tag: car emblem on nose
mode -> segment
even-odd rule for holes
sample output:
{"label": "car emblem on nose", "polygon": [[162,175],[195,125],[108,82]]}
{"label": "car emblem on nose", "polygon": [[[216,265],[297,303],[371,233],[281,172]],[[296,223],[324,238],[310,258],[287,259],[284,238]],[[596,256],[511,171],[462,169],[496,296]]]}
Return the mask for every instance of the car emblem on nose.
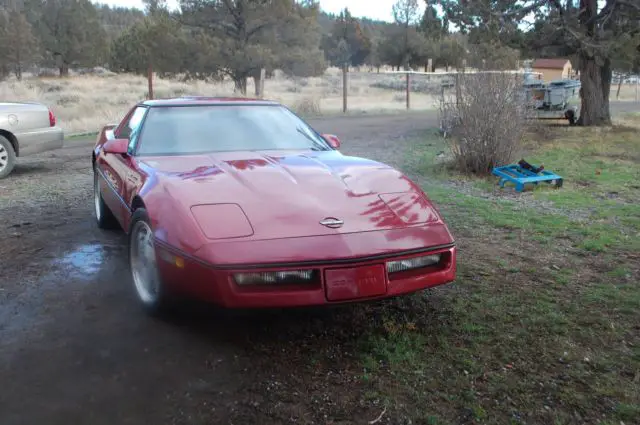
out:
{"label": "car emblem on nose", "polygon": [[328,217],[319,222],[321,223],[320,224],[330,228],[341,228],[344,223],[343,221],[336,218],[330,217]]}

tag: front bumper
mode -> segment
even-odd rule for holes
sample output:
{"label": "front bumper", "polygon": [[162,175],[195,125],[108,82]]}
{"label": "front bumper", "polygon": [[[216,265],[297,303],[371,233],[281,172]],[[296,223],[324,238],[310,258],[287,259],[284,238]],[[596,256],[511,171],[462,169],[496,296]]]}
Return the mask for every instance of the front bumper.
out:
{"label": "front bumper", "polygon": [[[410,293],[452,282],[456,275],[456,247],[452,245],[417,252],[380,256],[373,258],[326,261],[314,263],[293,263],[261,267],[217,268],[190,257],[185,257],[165,246],[160,245],[157,249],[159,258],[158,262],[163,279],[170,290],[228,308],[275,308],[331,305],[387,298]],[[362,288],[358,295],[336,299],[327,283],[327,272],[331,273],[338,269],[345,270],[377,265],[384,268],[382,291]],[[303,270],[314,269],[317,273],[318,279],[312,283],[285,286],[267,285],[244,287],[237,284],[233,277],[234,273],[269,271]],[[441,254],[441,262],[435,266],[393,273],[387,273],[386,262],[432,254]],[[381,282],[377,282],[379,290]]]}

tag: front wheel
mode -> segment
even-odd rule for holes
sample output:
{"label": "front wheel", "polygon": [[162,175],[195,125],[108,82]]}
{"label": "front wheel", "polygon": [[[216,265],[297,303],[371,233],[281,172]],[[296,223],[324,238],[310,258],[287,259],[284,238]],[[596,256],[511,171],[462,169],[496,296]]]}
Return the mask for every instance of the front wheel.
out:
{"label": "front wheel", "polygon": [[133,213],[129,235],[129,262],[131,274],[136,295],[146,311],[152,315],[159,315],[165,313],[168,309],[168,295],[163,284],[157,265],[154,237],[147,212],[144,208],[139,208]]}
{"label": "front wheel", "polygon": [[13,170],[16,160],[16,155],[13,146],[9,140],[5,136],[0,136],[0,179],[7,177]]}

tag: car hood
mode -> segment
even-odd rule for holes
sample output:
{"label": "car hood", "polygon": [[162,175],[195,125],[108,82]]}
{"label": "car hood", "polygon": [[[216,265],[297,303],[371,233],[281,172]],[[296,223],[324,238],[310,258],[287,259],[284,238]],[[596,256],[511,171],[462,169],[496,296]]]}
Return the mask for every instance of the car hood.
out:
{"label": "car hood", "polygon": [[[165,193],[179,205],[188,208],[207,239],[247,238],[269,239],[358,232],[397,228],[429,223],[442,224],[441,219],[422,192],[400,172],[384,164],[370,160],[342,155],[339,151],[305,152],[258,152],[253,151],[172,157],[147,157],[140,161],[143,167],[151,167]],[[342,222],[341,226],[327,227],[319,222],[332,217]]]}

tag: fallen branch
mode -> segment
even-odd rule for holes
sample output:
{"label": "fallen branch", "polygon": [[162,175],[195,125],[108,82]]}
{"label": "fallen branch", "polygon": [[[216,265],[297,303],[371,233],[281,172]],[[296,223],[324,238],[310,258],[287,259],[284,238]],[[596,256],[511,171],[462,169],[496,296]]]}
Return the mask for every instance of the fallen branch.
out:
{"label": "fallen branch", "polygon": [[380,421],[386,412],[386,407],[385,407],[379,416],[375,419],[371,421],[369,421],[369,424],[371,425],[375,424]]}

